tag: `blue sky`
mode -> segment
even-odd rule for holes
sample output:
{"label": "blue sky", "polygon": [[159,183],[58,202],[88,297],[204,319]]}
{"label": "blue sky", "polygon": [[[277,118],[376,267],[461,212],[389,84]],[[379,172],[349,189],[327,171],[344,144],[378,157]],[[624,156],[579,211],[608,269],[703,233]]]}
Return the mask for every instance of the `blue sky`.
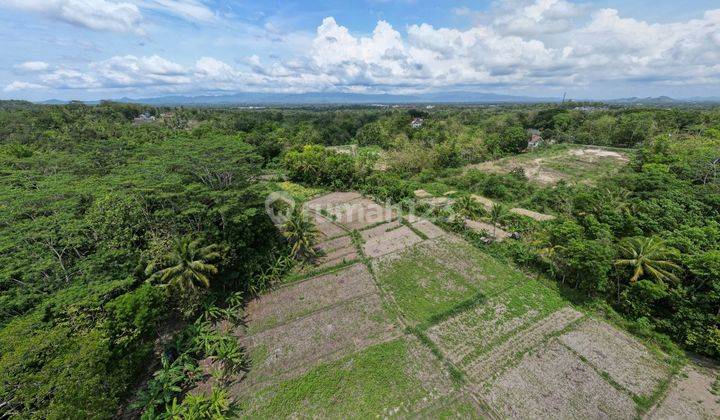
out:
{"label": "blue sky", "polygon": [[416,0],[305,1],[151,0],[3,0],[0,7],[0,98],[45,99],[88,99],[159,96],[169,94],[211,94],[244,91],[289,92],[328,91],[395,93],[461,90],[542,96],[567,94],[576,98],[598,98],[665,95],[677,97],[720,96],[720,4],[715,0],[674,1],[664,0],[607,0],[597,1],[563,0],[428,1]]}

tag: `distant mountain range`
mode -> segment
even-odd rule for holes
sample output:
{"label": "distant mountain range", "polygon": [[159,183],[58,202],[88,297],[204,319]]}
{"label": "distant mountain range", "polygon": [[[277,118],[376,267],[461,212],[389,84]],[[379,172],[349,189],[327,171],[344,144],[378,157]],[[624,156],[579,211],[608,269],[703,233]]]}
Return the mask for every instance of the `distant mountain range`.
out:
{"label": "distant mountain range", "polygon": [[[499,104],[522,103],[560,103],[561,98],[518,96],[487,93],[465,92],[445,92],[408,95],[345,93],[334,92],[296,93],[258,93],[248,92],[221,95],[183,96],[178,95],[148,98],[121,98],[112,101],[118,102],[166,106],[207,106],[230,105],[240,106],[265,105],[328,105],[339,104],[344,105],[357,104],[361,105],[422,104]],[[643,98],[633,97],[596,101],[611,104],[639,104],[652,105],[700,103],[720,103],[720,97],[676,99],[665,96]],[[48,100],[39,103],[46,104],[64,104],[70,101]],[[83,101],[88,104],[96,104],[101,101]]]}

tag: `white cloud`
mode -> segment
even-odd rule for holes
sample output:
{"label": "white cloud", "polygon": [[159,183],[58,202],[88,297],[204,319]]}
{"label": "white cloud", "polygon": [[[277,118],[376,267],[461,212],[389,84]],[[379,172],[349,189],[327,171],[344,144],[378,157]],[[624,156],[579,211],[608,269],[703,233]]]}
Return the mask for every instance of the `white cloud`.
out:
{"label": "white cloud", "polygon": [[215,13],[207,6],[198,0],[5,0],[0,6],[42,14],[50,18],[95,30],[134,33],[140,35],[145,34],[143,10],[152,10],[177,16],[183,19],[196,22],[213,22],[216,18]]}
{"label": "white cloud", "polygon": [[37,84],[20,81],[14,81],[6,86],[3,90],[6,92],[13,92],[31,90],[42,89],[46,87],[38,84]]}
{"label": "white cloud", "polygon": [[191,21],[206,22],[210,22],[216,19],[216,16],[210,8],[201,2],[196,0],[132,0],[141,7],[148,9],[152,9],[167,12]]}
{"label": "white cloud", "polygon": [[48,63],[41,61],[27,61],[16,66],[16,68],[29,72],[37,72],[44,71],[48,70],[50,66]]}
{"label": "white cloud", "polygon": [[[405,92],[447,89],[522,89],[532,92],[535,88],[556,89],[614,82],[672,85],[684,84],[702,86],[720,83],[720,10],[708,11],[701,18],[669,23],[652,23],[624,17],[615,9],[585,10],[567,0],[512,0],[502,4],[519,6],[512,10],[496,7],[490,19],[464,30],[438,27],[423,23],[408,26],[403,34],[386,21],[379,21],[371,34],[357,35],[331,17],[326,17],[318,27],[309,48],[299,49],[290,58],[269,60],[253,54],[236,66],[209,56],[200,57],[192,64],[180,64],[156,55],[144,57],[131,55],[117,56],[79,68],[49,67],[38,74],[38,81],[55,88],[82,89],[105,89],[168,90],[193,92],[223,90],[254,91],[310,91],[325,90]],[[528,30],[532,25],[509,24],[503,13],[537,23],[537,31]],[[561,33],[548,30],[549,22],[566,21],[570,26]],[[575,21],[582,14],[582,22]]]}
{"label": "white cloud", "polygon": [[516,35],[534,35],[566,32],[572,28],[575,19],[583,15],[584,8],[565,0],[506,0],[496,4],[497,9],[492,25],[502,33]]}
{"label": "white cloud", "polygon": [[121,2],[106,0],[6,0],[2,6],[43,14],[51,18],[63,21],[71,24],[85,27],[96,30],[106,30],[120,32],[127,32],[144,33],[140,25],[143,18],[141,13],[136,5],[128,2]]}

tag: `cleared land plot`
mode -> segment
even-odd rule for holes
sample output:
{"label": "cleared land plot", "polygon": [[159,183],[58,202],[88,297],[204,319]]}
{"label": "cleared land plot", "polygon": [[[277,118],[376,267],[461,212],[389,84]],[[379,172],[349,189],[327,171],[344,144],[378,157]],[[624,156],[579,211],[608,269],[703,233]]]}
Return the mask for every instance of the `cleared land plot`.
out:
{"label": "cleared land plot", "polygon": [[245,338],[244,343],[249,350],[252,362],[252,368],[248,377],[244,382],[251,384],[291,376],[294,370],[307,369],[322,361],[336,359],[347,353],[396,337],[398,333],[388,319],[378,295],[373,294],[361,297],[313,314]]}
{"label": "cleared land plot", "polygon": [[485,172],[505,174],[516,168],[523,168],[527,177],[532,181],[545,185],[552,185],[562,180],[570,182],[579,182],[595,179],[608,174],[616,172],[630,161],[627,154],[620,151],[584,146],[563,144],[538,151],[468,166],[467,169],[475,169]]}
{"label": "cleared land plot", "polygon": [[386,254],[404,249],[423,240],[405,225],[400,227],[383,233],[371,238],[364,243],[363,248],[365,255],[372,258],[378,257]]}
{"label": "cleared land plot", "polygon": [[347,231],[343,228],[330,220],[316,213],[312,213],[315,225],[319,233],[319,240],[325,240],[328,238],[333,238],[342,235],[346,235]]}
{"label": "cleared land plot", "polygon": [[432,239],[442,236],[446,234],[441,228],[435,225],[429,221],[424,219],[420,219],[412,223],[412,227],[424,234],[427,238]]}
{"label": "cleared land plot", "polygon": [[355,199],[362,198],[361,194],[357,192],[333,192],[335,193],[326,194],[308,201],[305,205],[306,207],[318,212],[322,210],[327,210],[340,204],[346,203]]}
{"label": "cleared land plot", "polygon": [[[424,346],[414,340],[402,338],[373,346],[335,361],[318,366],[299,377],[273,385],[243,399],[243,416],[251,418],[370,418],[396,416],[407,416],[433,405],[435,401],[449,396],[454,390],[452,383],[441,365]],[[471,407],[458,406],[457,410],[471,411]]]}
{"label": "cleared land plot", "polygon": [[544,214],[521,208],[511,208],[510,212],[527,217],[531,218],[537,221],[546,221],[555,219],[555,216],[551,215]]}
{"label": "cleared land plot", "polygon": [[449,235],[420,243],[400,252],[389,255],[374,261],[378,281],[392,296],[405,320],[413,324],[423,323],[451,309],[458,304],[474,297],[479,293],[489,296],[496,294],[526,279],[523,274],[481,252],[471,245]]}
{"label": "cleared land plot", "polygon": [[356,260],[360,257],[356,246],[352,243],[350,243],[341,248],[334,249],[315,259],[314,263],[317,268],[326,268],[331,267],[348,262]]}
{"label": "cleared land plot", "polygon": [[669,370],[667,366],[659,361],[649,352],[647,348],[635,339],[607,324],[593,319],[589,319],[581,324],[578,328],[561,336],[560,341],[587,360],[599,370],[605,372],[616,382],[626,389],[638,396],[648,396],[652,395],[660,383],[667,379],[669,375]]}
{"label": "cleared land plot", "polygon": [[385,235],[388,232],[396,229],[402,226],[400,222],[396,220],[388,223],[384,223],[380,225],[364,230],[360,231],[360,234],[363,240],[367,241],[374,238]]}
{"label": "cleared land plot", "polygon": [[427,334],[451,361],[462,366],[469,364],[483,354],[489,351],[498,343],[537,320],[566,305],[563,299],[534,280],[527,279],[524,283],[518,285],[501,294],[489,299],[475,307],[465,311],[428,329]]}
{"label": "cleared land plot", "polygon": [[720,418],[720,397],[712,392],[713,386],[720,372],[697,366],[691,365],[686,368],[672,385],[666,397],[650,414],[647,418],[656,419],[715,419]]}
{"label": "cleared land plot", "polygon": [[282,287],[250,302],[246,309],[247,316],[248,334],[254,334],[301,317],[316,311],[365,294],[378,291],[369,272],[364,264],[356,264],[349,267],[294,284]]}
{"label": "cleared land plot", "polygon": [[340,204],[327,210],[328,213],[333,216],[334,220],[339,224],[350,230],[356,229],[361,230],[382,222],[389,222],[397,218],[397,210],[384,207],[366,198],[357,198],[342,204]]}
{"label": "cleared land plot", "polygon": [[470,379],[478,384],[499,373],[508,362],[538,346],[548,337],[561,331],[582,317],[582,314],[569,307],[565,307],[542,319],[497,345],[490,351],[482,353],[479,357],[466,361],[463,367]]}
{"label": "cleared land plot", "polygon": [[480,221],[473,220],[469,219],[465,219],[465,224],[468,228],[473,230],[478,233],[490,235],[495,237],[497,241],[501,241],[510,237],[510,233],[509,233],[498,227],[496,227],[492,224]]}
{"label": "cleared land plot", "polygon": [[563,419],[590,418],[634,418],[637,414],[635,403],[628,394],[618,390],[605,381],[594,369],[580,360],[576,355],[553,339],[549,344],[538,351],[525,355],[518,365],[508,370],[486,388],[482,397],[486,401],[504,417],[524,419],[531,418]]}
{"label": "cleared land plot", "polygon": [[352,239],[349,235],[344,236],[322,242],[316,246],[316,250],[326,253],[339,249],[348,247],[348,246],[352,245]]}

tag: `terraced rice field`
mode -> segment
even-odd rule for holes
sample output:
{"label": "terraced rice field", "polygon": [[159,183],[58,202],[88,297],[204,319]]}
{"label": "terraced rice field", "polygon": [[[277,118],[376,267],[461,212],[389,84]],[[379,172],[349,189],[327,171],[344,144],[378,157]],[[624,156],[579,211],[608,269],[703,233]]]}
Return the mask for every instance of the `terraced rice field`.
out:
{"label": "terraced rice field", "polygon": [[[717,418],[717,398],[709,392],[713,376],[706,371],[687,368],[687,377],[675,375],[668,357],[603,321],[576,310],[555,291],[489,256],[462,240],[427,221],[412,217],[409,222],[385,221],[348,216],[347,207],[333,216],[319,216],[322,221],[339,227],[343,233],[319,245],[328,254],[353,247],[359,261],[281,286],[247,306],[247,328],[237,333],[253,359],[251,369],[232,389],[242,406],[242,416],[250,418],[357,418],[380,417],[443,418],[665,418],[670,417]],[[341,208],[341,204],[369,207],[366,199],[355,193],[334,193],[311,201]]]}

